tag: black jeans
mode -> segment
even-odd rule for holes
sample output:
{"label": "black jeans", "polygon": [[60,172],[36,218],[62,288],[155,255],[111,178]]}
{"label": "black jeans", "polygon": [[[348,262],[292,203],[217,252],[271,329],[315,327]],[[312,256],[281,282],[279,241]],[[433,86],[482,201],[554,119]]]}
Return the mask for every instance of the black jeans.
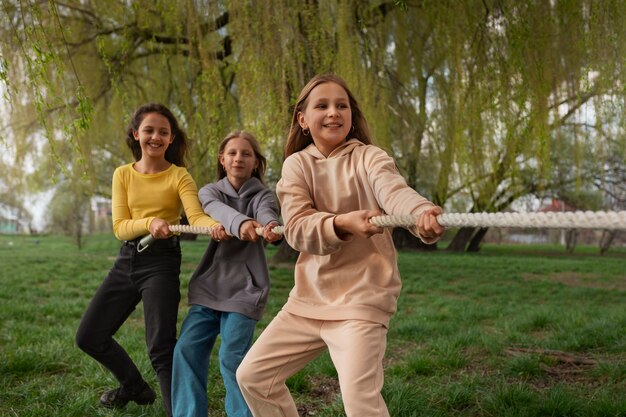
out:
{"label": "black jeans", "polygon": [[137,252],[136,241],[124,242],[115,263],[88,306],[77,331],[76,342],[80,348],[110,370],[119,381],[121,386],[130,390],[143,384],[143,378],[136,366],[125,350],[112,338],[134,310],[139,302],[143,300],[146,342],[151,363],[157,374],[167,415],[171,415],[171,383],[173,351],[176,343],[177,316],[180,299],[179,279],[181,258],[181,251],[177,236],[166,240],[157,240],[141,253]]}

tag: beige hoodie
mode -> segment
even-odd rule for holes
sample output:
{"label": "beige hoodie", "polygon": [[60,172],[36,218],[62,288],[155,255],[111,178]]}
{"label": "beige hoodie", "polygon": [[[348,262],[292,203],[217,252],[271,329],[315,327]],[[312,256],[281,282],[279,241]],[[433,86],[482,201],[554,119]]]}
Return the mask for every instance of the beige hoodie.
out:
{"label": "beige hoodie", "polygon": [[[335,215],[357,210],[381,210],[388,214],[400,215],[411,214],[417,215],[434,205],[408,186],[391,158],[380,148],[352,139],[335,149],[327,158],[313,144],[287,158],[283,165],[281,178],[277,185],[277,194],[280,201],[287,242],[295,249],[301,252],[295,267],[295,284],[283,309],[293,314],[309,318],[324,320],[361,319],[380,323],[387,326],[396,308],[401,285],[394,246],[389,229],[368,239],[356,237],[344,241],[336,235],[333,223]],[[421,239],[427,243],[433,243],[437,239],[429,240]]]}

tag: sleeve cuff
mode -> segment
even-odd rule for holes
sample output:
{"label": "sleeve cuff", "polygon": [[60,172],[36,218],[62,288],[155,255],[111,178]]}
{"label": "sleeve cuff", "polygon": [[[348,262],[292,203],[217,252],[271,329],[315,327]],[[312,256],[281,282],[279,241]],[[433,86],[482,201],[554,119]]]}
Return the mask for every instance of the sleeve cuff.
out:
{"label": "sleeve cuff", "polygon": [[228,233],[232,236],[234,236],[240,239],[240,237],[239,233],[241,224],[245,222],[246,221],[252,220],[252,218],[246,216],[241,214],[238,214],[233,220],[228,228]]}

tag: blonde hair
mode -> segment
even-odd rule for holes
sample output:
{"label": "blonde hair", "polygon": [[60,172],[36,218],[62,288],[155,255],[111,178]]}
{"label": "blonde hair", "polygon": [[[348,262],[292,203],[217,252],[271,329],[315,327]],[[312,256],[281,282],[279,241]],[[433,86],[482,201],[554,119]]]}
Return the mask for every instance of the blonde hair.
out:
{"label": "blonde hair", "polygon": [[314,141],[309,134],[305,135],[301,127],[298,122],[298,114],[306,109],[311,91],[320,84],[329,83],[335,83],[344,89],[348,95],[352,116],[353,128],[350,133],[350,137],[355,138],[365,144],[373,144],[366,118],[360,109],[356,100],[344,80],[339,76],[332,74],[322,74],[314,77],[307,83],[301,91],[294,109],[291,124],[286,143],[284,148],[285,158],[296,152],[301,151]]}
{"label": "blonde hair", "polygon": [[230,133],[223,139],[218,148],[217,165],[217,180],[219,181],[227,175],[220,161],[220,156],[222,156],[229,141],[236,138],[240,138],[246,140],[252,147],[258,162],[257,168],[253,170],[252,175],[260,180],[265,185],[264,176],[267,163],[266,159],[261,152],[261,148],[259,143],[252,133],[242,130],[238,131],[234,131]]}

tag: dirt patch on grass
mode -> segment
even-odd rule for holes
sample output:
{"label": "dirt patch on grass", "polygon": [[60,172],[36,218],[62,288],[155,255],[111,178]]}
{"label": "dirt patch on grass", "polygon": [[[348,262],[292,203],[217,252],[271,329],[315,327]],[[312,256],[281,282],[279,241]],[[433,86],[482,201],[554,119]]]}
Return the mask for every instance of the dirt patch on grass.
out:
{"label": "dirt patch on grass", "polygon": [[560,283],[567,286],[606,289],[622,291],[626,291],[626,281],[622,280],[613,282],[602,280],[600,274],[586,273],[587,274],[572,272],[555,272],[557,273],[545,274],[524,273],[521,277],[526,281],[546,281]]}
{"label": "dirt patch on grass", "polygon": [[538,357],[541,359],[540,368],[542,372],[541,376],[524,379],[534,389],[542,391],[552,387],[557,384],[563,384],[584,386],[588,388],[601,386],[605,379],[592,376],[590,372],[598,365],[598,361],[589,355],[542,349],[518,348],[509,348],[504,351],[509,355],[514,356],[520,356],[525,355]]}
{"label": "dirt patch on grass", "polygon": [[393,341],[395,342],[393,346],[388,346],[385,355],[383,359],[383,366],[385,369],[404,362],[406,360],[407,356],[421,349],[425,348],[425,344],[412,341],[405,341],[401,342],[397,341]]}
{"label": "dirt patch on grass", "polygon": [[471,375],[489,379],[498,375],[504,376],[511,384],[522,382],[539,391],[543,391],[560,384],[578,385],[590,388],[600,386],[605,382],[603,377],[594,376],[592,372],[600,362],[590,355],[578,353],[573,353],[542,349],[518,348],[511,347],[504,350],[502,354],[509,356],[533,356],[538,358],[541,371],[538,375],[532,376],[528,375],[519,377],[512,375],[502,375],[503,368],[493,367],[488,360],[489,354],[479,349],[469,349],[464,352],[468,359],[466,365],[452,374],[453,378],[458,378]]}
{"label": "dirt patch on grass", "polygon": [[308,394],[308,399],[306,404],[298,404],[297,407],[298,413],[300,417],[307,417],[317,415],[318,411],[329,407],[329,406],[340,393],[340,389],[338,381],[334,378],[320,375],[314,375],[316,376],[311,376],[310,381],[312,388]]}

